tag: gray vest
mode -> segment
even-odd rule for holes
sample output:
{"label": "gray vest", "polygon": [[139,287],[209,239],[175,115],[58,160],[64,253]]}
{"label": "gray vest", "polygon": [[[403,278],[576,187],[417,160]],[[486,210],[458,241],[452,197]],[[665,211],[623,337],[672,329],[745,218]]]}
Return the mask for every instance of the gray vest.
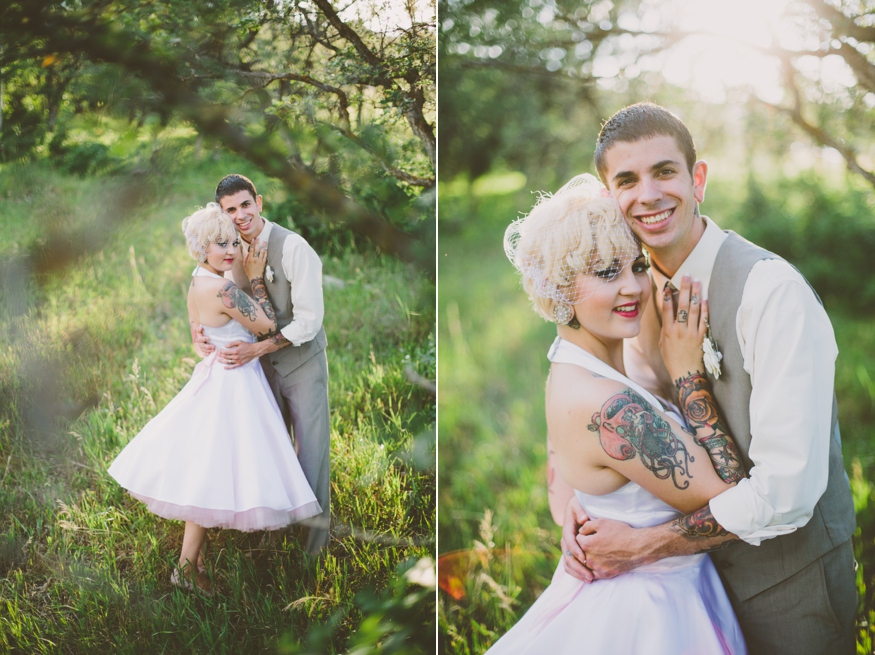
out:
{"label": "gray vest", "polygon": [[[835,396],[832,411],[833,434],[822,436],[829,439],[829,476],[826,490],[815,507],[812,518],[805,526],[792,533],[763,541],[759,547],[740,542],[711,555],[723,578],[740,600],[744,600],[788,578],[835,547],[849,540],[855,528],[855,517],[852,497],[842,460]],[[723,354],[720,379],[715,380],[709,375],[720,412],[741,452],[747,469],[752,465],[748,455],[751,441],[749,408],[752,387],[750,377],[743,367],[743,359],[735,328],[737,312],[748,275],[754,264],[760,260],[780,258],[730,231],[716,258],[709,288],[710,325],[718,348]]]}
{"label": "gray vest", "polygon": [[[284,327],[292,321],[294,314],[294,309],[291,297],[291,285],[284,273],[282,263],[283,247],[286,237],[293,233],[273,222],[268,242],[268,261],[274,273],[274,280],[270,283],[265,275],[265,283],[268,296],[275,311],[278,327]],[[320,352],[326,348],[327,342],[323,326],[313,339],[298,346],[290,345],[263,356],[261,360],[265,369],[269,371],[272,366],[280,376],[286,376]]]}

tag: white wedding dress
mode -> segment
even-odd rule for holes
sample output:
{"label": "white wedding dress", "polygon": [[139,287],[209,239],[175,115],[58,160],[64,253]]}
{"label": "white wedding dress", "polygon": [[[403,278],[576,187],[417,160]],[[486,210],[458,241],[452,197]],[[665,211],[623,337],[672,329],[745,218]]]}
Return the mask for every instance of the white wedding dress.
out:
{"label": "white wedding dress", "polygon": [[[204,527],[228,528],[244,531],[273,530],[321,513],[321,509],[301,468],[280,412],[258,358],[236,369],[226,369],[217,359],[219,349],[236,340],[255,342],[255,337],[239,322],[232,320],[220,327],[204,327],[204,333],[217,350],[197,365],[188,384],[130,442],[112,463],[108,471],[133,497],[145,503],[150,511],[164,518],[191,521]],[[193,275],[220,277],[198,266]]]}
{"label": "white wedding dress", "polygon": [[[549,586],[517,624],[488,651],[489,655],[681,655],[742,654],[747,653],[741,630],[715,567],[706,554],[667,558],[614,578],[586,584],[567,574],[561,560]],[[613,519],[638,527],[654,526],[678,518],[682,514],[631,481],[617,490],[601,497],[574,491],[589,517]],[[654,396],[594,356],[571,343],[557,338],[548,355],[552,362],[573,364],[628,385],[656,407],[662,406]]]}

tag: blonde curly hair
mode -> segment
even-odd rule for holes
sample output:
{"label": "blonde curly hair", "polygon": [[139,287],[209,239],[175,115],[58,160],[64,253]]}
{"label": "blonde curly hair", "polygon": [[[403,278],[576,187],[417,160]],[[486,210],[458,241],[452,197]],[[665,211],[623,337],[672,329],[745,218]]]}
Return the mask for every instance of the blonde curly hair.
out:
{"label": "blonde curly hair", "polygon": [[190,255],[199,262],[206,262],[206,251],[210,244],[228,241],[234,241],[237,237],[237,232],[231,217],[227,215],[217,203],[211,202],[203,208],[196,211],[182,221],[182,230],[185,236]]}
{"label": "blonde curly hair", "polygon": [[610,279],[641,255],[640,243],[629,228],[616,201],[596,178],[588,174],[575,177],[555,194],[542,194],[537,204],[527,216],[512,223],[505,233],[505,250],[510,260],[522,275],[523,286],[537,313],[549,321],[555,321],[554,310],[559,304],[575,305],[596,291],[599,285]]}

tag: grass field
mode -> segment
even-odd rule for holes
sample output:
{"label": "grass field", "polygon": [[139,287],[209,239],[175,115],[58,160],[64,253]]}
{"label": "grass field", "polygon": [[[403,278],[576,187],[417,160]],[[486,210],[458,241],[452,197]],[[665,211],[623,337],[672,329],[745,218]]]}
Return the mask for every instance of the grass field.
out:
{"label": "grass field", "polygon": [[[82,178],[57,171],[46,163],[0,167],[0,198],[4,200],[0,308],[0,653],[241,653],[428,652],[434,648],[435,594],[429,575],[435,532],[434,395],[404,371],[435,380],[434,285],[421,271],[364,247],[335,248],[323,255],[324,273],[336,279],[325,291],[330,386],[333,529],[330,547],[315,559],[305,556],[296,529],[285,535],[210,530],[206,560],[219,593],[209,599],[172,588],[168,580],[180,548],[183,524],[154,517],[125,493],[105,472],[115,455],[186,382],[195,364],[185,313],[185,295],[194,261],[188,257],[179,226],[183,217],[209,200],[216,181],[227,172],[251,170],[245,163],[223,155],[196,157],[192,137],[168,145],[149,166],[125,165],[110,173]],[[276,185],[252,175],[266,199],[266,217]]]}
{"label": "grass field", "polygon": [[[548,504],[545,473],[546,453],[543,394],[548,365],[545,354],[555,335],[555,327],[541,320],[532,310],[517,277],[503,253],[501,242],[506,224],[533,206],[533,197],[515,174],[482,179],[472,188],[456,183],[440,188],[439,306],[439,570],[450,589],[439,593],[439,652],[479,655],[518,620],[547,585],[558,562],[560,530],[551,520]],[[875,514],[872,482],[875,477],[875,444],[870,437],[875,405],[875,334],[869,318],[830,311],[840,349],[836,381],[846,465],[852,484],[859,523],[854,547],[861,566],[857,582],[861,594],[858,653],[872,653],[875,574]],[[714,198],[731,197],[712,181]],[[705,204],[705,213],[722,204]]]}

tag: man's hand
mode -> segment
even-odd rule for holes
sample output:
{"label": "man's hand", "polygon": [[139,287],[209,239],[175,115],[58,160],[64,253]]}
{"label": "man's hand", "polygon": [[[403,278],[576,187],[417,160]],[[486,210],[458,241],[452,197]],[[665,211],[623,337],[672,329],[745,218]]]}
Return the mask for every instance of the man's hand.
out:
{"label": "man's hand", "polygon": [[585,562],[586,556],[576,540],[579,528],[590,519],[578,501],[576,496],[572,496],[566,506],[563,524],[561,544],[563,561],[566,573],[574,577],[588,583],[593,581],[594,577],[592,571],[586,567]]}
{"label": "man's hand", "polygon": [[657,533],[648,528],[636,529],[623,522],[607,519],[593,519],[584,523],[576,538],[576,543],[586,554],[587,567],[591,570],[597,580],[611,578],[657,560],[666,555],[657,555],[654,550],[659,540],[655,538]]}
{"label": "man's hand", "polygon": [[261,344],[257,343],[252,343],[238,340],[230,343],[224,348],[219,351],[218,362],[225,365],[225,369],[233,369],[242,366],[259,357],[263,354]]}
{"label": "man's hand", "polygon": [[204,334],[204,330],[202,325],[196,323],[192,323],[193,346],[196,354],[202,358],[209,356],[216,348],[210,341],[209,337]]}

